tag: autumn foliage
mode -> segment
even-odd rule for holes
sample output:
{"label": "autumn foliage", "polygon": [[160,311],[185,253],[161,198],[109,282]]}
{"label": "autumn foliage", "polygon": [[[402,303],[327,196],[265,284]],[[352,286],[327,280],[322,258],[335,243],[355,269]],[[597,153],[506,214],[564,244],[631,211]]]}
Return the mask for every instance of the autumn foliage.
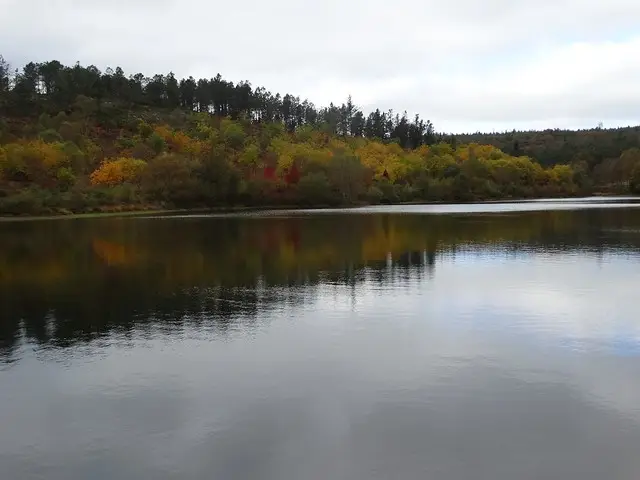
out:
{"label": "autumn foliage", "polygon": [[65,170],[71,165],[73,157],[65,151],[63,143],[48,143],[38,139],[7,144],[0,148],[0,178],[9,181],[39,185],[44,187],[54,186],[61,170]]}
{"label": "autumn foliage", "polygon": [[[127,186],[126,190],[115,190],[112,199],[100,193],[100,202],[123,204],[143,202],[184,207],[241,204],[270,204],[330,205],[361,203],[424,201],[463,201],[577,194],[585,190],[578,171],[570,165],[557,165],[546,169],[529,157],[509,155],[493,146],[474,144],[452,146],[446,143],[423,145],[415,149],[402,148],[398,143],[356,137],[327,135],[313,130],[290,133],[277,124],[254,125],[249,122],[221,119],[200,113],[191,115],[182,128],[139,120],[129,129],[120,129],[112,142],[103,129],[95,136],[80,139],[78,144],[58,141],[55,129],[47,132],[46,139],[22,139],[2,145],[0,152],[0,174],[7,185],[35,185],[55,191],[72,189],[86,178],[89,188],[114,189]],[[630,178],[635,166],[640,164],[640,156],[632,152],[624,154],[617,169],[619,179]],[[111,152],[109,156],[87,171],[86,167],[96,160],[96,152]],[[83,190],[82,195],[91,195],[91,190]]]}
{"label": "autumn foliage", "polygon": [[[631,135],[606,143],[607,132],[594,132],[600,146],[577,142],[581,135],[541,131],[539,136],[518,132],[496,136],[435,134],[432,122],[377,110],[367,116],[350,101],[320,109],[296,97],[274,95],[243,82],[236,85],[221,78],[178,81],[171,75],[125,77],[122,71],[102,72],[90,67],[66,67],[56,62],[27,65],[8,91],[0,91],[0,105],[7,106],[8,117],[0,119],[0,214],[74,212],[126,208],[166,207],[203,208],[234,205],[330,205],[411,202],[452,202],[590,194],[596,192],[640,192],[640,152]],[[553,148],[538,149],[539,142],[548,142]]]}
{"label": "autumn foliage", "polygon": [[102,163],[101,166],[90,175],[91,185],[113,186],[125,183],[134,183],[138,181],[147,164],[141,160],[130,158],[117,158],[113,159],[109,159]]}

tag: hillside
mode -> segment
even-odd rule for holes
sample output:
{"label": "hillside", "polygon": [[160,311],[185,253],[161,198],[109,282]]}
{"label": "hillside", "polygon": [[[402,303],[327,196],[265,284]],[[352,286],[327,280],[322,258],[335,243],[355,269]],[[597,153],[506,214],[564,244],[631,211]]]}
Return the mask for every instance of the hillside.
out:
{"label": "hillside", "polygon": [[499,135],[438,135],[430,121],[376,111],[366,115],[350,101],[320,109],[291,95],[274,95],[245,81],[235,85],[218,76],[213,79],[177,79],[171,74],[146,78],[141,74],[125,77],[123,70],[100,72],[96,67],[66,67],[56,62],[30,63],[16,76],[0,57],[0,214],[64,213],[176,207],[191,208],[242,205],[333,205],[365,203],[423,201],[458,201],[586,194],[598,191],[626,192],[640,187],[640,154],[637,129],[578,131],[517,132]]}
{"label": "hillside", "polygon": [[619,128],[607,129],[599,128],[580,130],[570,130],[550,129],[542,131],[516,131],[490,134],[484,133],[465,134],[445,137],[448,142],[490,144],[512,155],[526,155],[532,157],[544,165],[553,165],[559,163],[575,163],[584,162],[591,168],[597,168],[600,164],[620,157],[621,153],[632,148],[640,148],[640,125]]}

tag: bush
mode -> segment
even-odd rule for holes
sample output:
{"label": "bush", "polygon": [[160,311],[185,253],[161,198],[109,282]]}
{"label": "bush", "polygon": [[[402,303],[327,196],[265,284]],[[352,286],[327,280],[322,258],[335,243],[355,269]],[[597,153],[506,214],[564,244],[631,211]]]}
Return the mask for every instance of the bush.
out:
{"label": "bush", "polygon": [[0,178],[5,180],[16,181],[23,181],[27,179],[27,175],[26,166],[22,154],[22,148],[17,144],[10,144],[6,149],[0,148]]}
{"label": "bush", "polygon": [[56,174],[57,180],[58,185],[61,191],[66,191],[74,185],[76,178],[74,174],[70,168],[64,167],[58,170]]}
{"label": "bush", "polygon": [[428,185],[426,189],[426,195],[425,199],[431,201],[447,201],[452,199],[453,183],[451,179],[429,179]]}
{"label": "bush", "polygon": [[221,123],[221,131],[223,140],[226,145],[231,149],[238,150],[242,148],[246,136],[244,131],[242,127],[237,123],[231,120],[227,119],[223,119]]}
{"label": "bush", "polygon": [[640,165],[639,165],[634,168],[629,184],[630,191],[635,194],[640,194]]}
{"label": "bush", "polygon": [[381,202],[384,196],[384,194],[381,189],[374,185],[372,185],[368,190],[366,196],[367,201],[371,202],[369,203],[377,204]]}
{"label": "bush", "polygon": [[239,201],[244,204],[251,205],[273,205],[279,202],[274,198],[277,188],[276,182],[257,176],[245,181],[241,181],[238,188],[239,196]]}
{"label": "bush", "polygon": [[51,128],[59,129],[62,124],[66,121],[67,117],[65,112],[61,110],[56,116],[52,118],[51,123],[52,127]]}
{"label": "bush", "polygon": [[87,138],[83,138],[80,144],[85,157],[87,166],[90,168],[94,168],[98,166],[100,161],[103,157],[103,152],[100,146],[95,143]]}
{"label": "bush", "polygon": [[81,126],[65,121],[59,127],[58,131],[63,140],[68,141],[75,141],[73,142],[79,141],[81,134]]}
{"label": "bush", "polygon": [[489,199],[496,199],[502,197],[502,193],[496,183],[491,180],[485,180],[482,184],[479,190],[482,198]]}
{"label": "bush", "polygon": [[136,143],[130,150],[130,157],[148,161],[155,157],[156,153],[151,147],[144,143]]}
{"label": "bush", "polygon": [[29,142],[9,144],[4,148],[4,154],[0,155],[0,175],[7,180],[32,182],[42,185],[49,185],[55,178],[58,168],[69,166],[69,161],[60,144],[50,144],[38,139]]}
{"label": "bush", "polygon": [[20,191],[17,194],[0,198],[0,214],[11,215],[34,215],[43,213],[45,210],[45,200],[50,196],[49,192],[36,188]]}
{"label": "bush", "polygon": [[205,201],[210,204],[222,201],[229,201],[235,199],[239,191],[240,176],[237,170],[221,155],[214,152],[206,156],[199,162],[191,162],[196,169],[195,172],[199,180],[201,192]]}
{"label": "bush", "polygon": [[397,191],[395,187],[392,183],[385,179],[376,182],[377,188],[382,192],[382,196],[379,202],[386,203],[397,203],[400,199]]}
{"label": "bush", "polygon": [[97,202],[92,202],[91,197],[84,189],[76,187],[64,193],[64,207],[68,210],[75,213],[84,212],[89,211],[98,206]]}
{"label": "bush", "polygon": [[90,179],[92,185],[113,186],[125,183],[135,183],[139,181],[143,172],[147,167],[147,163],[142,160],[125,157],[106,160],[100,167],[91,174]]}
{"label": "bush", "polygon": [[117,138],[116,142],[118,146],[122,149],[126,149],[134,147],[136,143],[133,138],[124,136],[121,136]]}
{"label": "bush", "polygon": [[84,154],[75,143],[71,141],[66,141],[62,146],[62,150],[68,159],[68,163],[73,167],[73,171],[77,172],[86,173],[87,169],[86,158]]}
{"label": "bush", "polygon": [[199,167],[199,163],[176,154],[162,154],[149,162],[141,177],[143,190],[154,200],[167,201],[177,205],[187,205],[196,201],[201,195],[201,187],[195,174]]}
{"label": "bush", "polygon": [[138,123],[137,130],[138,132],[142,138],[146,139],[152,135],[153,131],[153,127],[146,122],[142,120]]}
{"label": "bush", "polygon": [[43,129],[47,130],[48,129],[52,129],[54,125],[53,124],[51,117],[46,113],[42,113],[38,118],[38,126],[39,126]]}
{"label": "bush", "polygon": [[131,204],[140,203],[139,193],[138,189],[135,185],[129,184],[123,184],[115,187],[111,190],[112,197],[117,203],[122,204]]}
{"label": "bush", "polygon": [[149,136],[148,141],[149,145],[157,155],[161,153],[166,150],[166,143],[164,139],[161,135],[155,132]]}
{"label": "bush", "polygon": [[0,143],[4,142],[7,139],[9,131],[7,123],[3,118],[0,118]]}
{"label": "bush", "polygon": [[323,172],[318,172],[316,173],[308,173],[300,179],[297,185],[298,195],[301,203],[315,205],[330,204],[337,203],[337,199],[332,190],[328,177]]}
{"label": "bush", "polygon": [[403,202],[409,202],[415,200],[418,196],[418,190],[408,183],[404,185],[396,185],[396,196]]}
{"label": "bush", "polygon": [[62,136],[55,130],[51,129],[47,129],[39,134],[39,138],[45,142],[49,143],[62,142],[63,140]]}

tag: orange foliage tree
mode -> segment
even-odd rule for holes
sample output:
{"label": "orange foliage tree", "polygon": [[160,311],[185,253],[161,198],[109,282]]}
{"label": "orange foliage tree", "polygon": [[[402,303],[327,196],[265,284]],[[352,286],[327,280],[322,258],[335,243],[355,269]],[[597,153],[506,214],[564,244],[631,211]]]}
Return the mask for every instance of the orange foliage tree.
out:
{"label": "orange foliage tree", "polygon": [[125,183],[133,183],[137,182],[147,166],[147,163],[142,160],[127,157],[123,158],[108,159],[100,165],[101,166],[90,175],[90,180],[92,185],[109,186],[119,185]]}

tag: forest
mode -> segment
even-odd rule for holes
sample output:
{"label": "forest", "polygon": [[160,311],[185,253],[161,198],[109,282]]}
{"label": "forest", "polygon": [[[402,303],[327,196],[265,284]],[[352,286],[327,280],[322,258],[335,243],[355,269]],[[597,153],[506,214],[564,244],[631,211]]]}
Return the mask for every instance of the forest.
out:
{"label": "forest", "polygon": [[148,76],[139,73],[126,76],[121,68],[100,70],[94,66],[66,66],[57,61],[29,64],[14,70],[0,55],[0,215],[28,215],[178,208],[211,208],[241,206],[319,206],[411,202],[456,202],[615,193],[640,193],[640,129],[636,127],[608,130],[521,132],[455,135],[437,132],[431,121],[379,109],[366,114],[349,97],[345,102],[320,108],[298,96],[274,94],[245,80],[234,84],[218,75],[210,79],[177,79],[173,73]]}

